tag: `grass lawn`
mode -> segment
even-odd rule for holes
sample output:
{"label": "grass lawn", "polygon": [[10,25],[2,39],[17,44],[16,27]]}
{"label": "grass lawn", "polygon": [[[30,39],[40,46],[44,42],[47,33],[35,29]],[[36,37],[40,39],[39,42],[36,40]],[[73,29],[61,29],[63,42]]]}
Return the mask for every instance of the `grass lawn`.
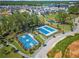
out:
{"label": "grass lawn", "polygon": [[11,52],[11,53],[7,55],[7,57],[12,58],[22,58],[22,56],[21,55],[17,53]]}
{"label": "grass lawn", "polygon": [[[68,24],[64,25],[58,24],[60,29],[63,30],[65,31],[63,32],[67,32],[71,30],[71,29],[70,25],[66,25]],[[53,26],[57,28],[57,23],[53,23],[53,24],[50,25]]]}
{"label": "grass lawn", "polygon": [[52,19],[56,17],[56,14],[50,14],[45,16],[47,17],[45,18]]}
{"label": "grass lawn", "polygon": [[79,34],[75,34],[75,36],[69,36],[64,39],[60,41],[53,47],[51,51],[53,52],[53,54],[49,55],[51,52],[49,54],[48,52],[48,57],[54,57],[54,53],[57,52],[58,51],[62,51],[62,56],[63,54],[62,58],[64,55],[64,53],[67,47],[73,42],[77,40],[79,40]]}
{"label": "grass lawn", "polygon": [[70,25],[59,25],[59,28],[62,29],[66,32],[70,31],[71,30]]}
{"label": "grass lawn", "polygon": [[[14,53],[11,49],[13,48],[10,46],[7,47],[5,46],[2,48],[0,48],[0,58],[21,58],[22,56],[17,53]],[[7,52],[8,54],[6,54]],[[8,52],[9,52],[10,53],[8,53]]]}
{"label": "grass lawn", "polygon": [[42,44],[44,44],[44,40],[45,40],[43,36],[40,34],[39,34],[35,36],[36,40],[40,42]]}

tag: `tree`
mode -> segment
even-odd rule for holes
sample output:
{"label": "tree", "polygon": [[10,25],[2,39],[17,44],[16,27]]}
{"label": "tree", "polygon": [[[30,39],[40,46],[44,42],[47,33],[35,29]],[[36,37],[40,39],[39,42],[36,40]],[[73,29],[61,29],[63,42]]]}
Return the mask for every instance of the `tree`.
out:
{"label": "tree", "polygon": [[79,7],[77,6],[70,6],[72,7],[68,8],[68,12],[72,14],[76,14],[79,13]]}
{"label": "tree", "polygon": [[65,24],[67,19],[65,19],[69,16],[68,15],[67,13],[58,12],[55,18],[62,24]]}
{"label": "tree", "polygon": [[41,21],[37,15],[38,14],[34,14],[34,13],[30,15],[31,14],[24,12],[26,13],[20,13],[16,11],[16,13],[15,11],[12,15],[4,16],[1,18],[0,19],[1,19],[0,22],[0,27],[1,25],[0,29],[0,31],[1,29],[0,34],[2,34],[6,32],[10,32],[8,33],[13,32],[17,32],[15,33],[20,32],[27,32],[25,31],[29,32],[33,32],[36,28],[37,26],[41,25]]}

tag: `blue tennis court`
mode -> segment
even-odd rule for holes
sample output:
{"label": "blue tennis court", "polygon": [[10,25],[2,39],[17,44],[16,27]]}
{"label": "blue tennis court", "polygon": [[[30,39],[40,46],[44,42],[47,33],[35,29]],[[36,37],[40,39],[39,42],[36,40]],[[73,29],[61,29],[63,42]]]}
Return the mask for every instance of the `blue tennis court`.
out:
{"label": "blue tennis court", "polygon": [[18,37],[19,41],[23,44],[24,48],[28,49],[33,47],[34,46],[38,44],[38,41],[34,39],[32,35],[28,34],[24,34],[26,35],[20,36]]}
{"label": "blue tennis court", "polygon": [[38,30],[40,33],[46,35],[44,36],[48,36],[58,31],[58,30],[49,26],[45,25],[46,26],[42,26],[38,28]]}

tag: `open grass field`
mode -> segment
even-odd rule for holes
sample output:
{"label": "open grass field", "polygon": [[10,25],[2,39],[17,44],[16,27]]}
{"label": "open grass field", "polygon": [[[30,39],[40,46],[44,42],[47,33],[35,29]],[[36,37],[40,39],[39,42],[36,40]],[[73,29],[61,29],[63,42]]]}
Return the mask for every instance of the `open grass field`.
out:
{"label": "open grass field", "polygon": [[59,25],[59,28],[64,30],[64,32],[67,32],[71,30],[70,25]]}
{"label": "open grass field", "polygon": [[75,36],[69,36],[64,39],[60,41],[53,47],[51,51],[49,51],[48,56],[49,58],[53,57],[54,59],[54,57],[57,52],[61,52],[62,53],[62,57],[65,57],[65,50],[67,53],[68,51],[66,51],[66,49],[71,43],[77,40],[79,40],[79,34],[75,34]]}
{"label": "open grass field", "polygon": [[44,16],[49,19],[53,19],[58,15],[56,14],[48,14],[50,15],[46,15]]}

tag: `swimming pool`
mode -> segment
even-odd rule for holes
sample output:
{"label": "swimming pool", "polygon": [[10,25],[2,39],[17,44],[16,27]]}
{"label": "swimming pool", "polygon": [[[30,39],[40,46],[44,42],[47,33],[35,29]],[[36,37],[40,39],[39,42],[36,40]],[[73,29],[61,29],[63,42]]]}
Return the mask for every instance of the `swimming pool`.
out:
{"label": "swimming pool", "polygon": [[46,35],[44,36],[48,36],[58,31],[58,30],[49,26],[45,25],[40,27],[39,26],[38,30],[40,33]]}
{"label": "swimming pool", "polygon": [[34,37],[29,34],[25,34],[23,35],[18,37],[19,41],[21,42],[24,47],[24,48],[28,49],[33,47],[34,46],[38,44],[38,41],[33,38]]}
{"label": "swimming pool", "polygon": [[49,32],[42,28],[40,28],[39,31],[43,32],[45,34],[49,33]]}

